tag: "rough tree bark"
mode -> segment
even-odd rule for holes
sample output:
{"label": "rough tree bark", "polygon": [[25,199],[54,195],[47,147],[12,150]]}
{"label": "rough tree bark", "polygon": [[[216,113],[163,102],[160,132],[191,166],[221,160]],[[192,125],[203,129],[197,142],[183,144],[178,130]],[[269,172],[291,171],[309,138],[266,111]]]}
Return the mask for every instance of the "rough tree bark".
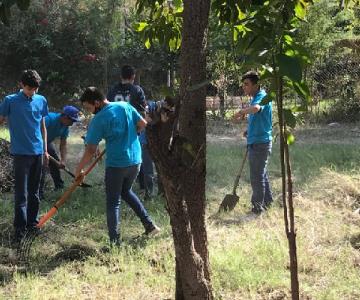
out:
{"label": "rough tree bark", "polygon": [[[205,116],[206,102],[206,58],[205,53],[207,28],[210,4],[210,0],[200,0],[196,1],[184,0],[182,42],[180,60],[180,89],[179,104],[177,108],[178,117],[173,117],[168,123],[159,123],[147,129],[150,150],[158,170],[165,192],[167,207],[170,217],[173,235],[176,259],[176,299],[196,300],[213,299],[209,268],[209,260],[205,219],[206,132],[206,120]],[[174,128],[178,128],[174,136]]]}

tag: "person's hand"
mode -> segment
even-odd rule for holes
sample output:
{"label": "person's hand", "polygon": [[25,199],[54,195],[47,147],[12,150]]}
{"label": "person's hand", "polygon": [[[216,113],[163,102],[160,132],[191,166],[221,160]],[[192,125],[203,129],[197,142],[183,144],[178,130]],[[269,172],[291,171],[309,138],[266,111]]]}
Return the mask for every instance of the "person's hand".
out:
{"label": "person's hand", "polygon": [[47,166],[48,166],[49,162],[49,154],[46,150],[46,153],[45,151],[43,155],[44,161],[44,165]]}
{"label": "person's hand", "polygon": [[78,182],[79,186],[80,185],[83,183],[85,176],[85,174],[83,170],[78,171],[78,169],[75,174],[75,181]]}
{"label": "person's hand", "polygon": [[65,167],[65,162],[62,160],[60,160],[58,167],[60,169],[64,169]]}
{"label": "person's hand", "polygon": [[233,121],[240,121],[245,119],[245,114],[243,110],[242,110],[238,111],[238,112],[234,114],[233,119]]}

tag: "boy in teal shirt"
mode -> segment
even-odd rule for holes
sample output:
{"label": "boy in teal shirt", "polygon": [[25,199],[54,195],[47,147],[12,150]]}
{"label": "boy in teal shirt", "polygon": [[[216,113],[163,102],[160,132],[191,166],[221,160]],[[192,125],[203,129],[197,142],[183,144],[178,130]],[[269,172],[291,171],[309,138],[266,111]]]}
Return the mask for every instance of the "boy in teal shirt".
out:
{"label": "boy in teal shirt", "polygon": [[245,94],[251,97],[250,107],[240,110],[235,116],[235,118],[240,118],[248,114],[247,143],[250,171],[250,179],[253,193],[251,199],[253,213],[259,214],[270,207],[273,201],[267,170],[268,158],[271,152],[272,146],[272,103],[263,104],[260,102],[266,97],[266,92],[260,88],[259,81],[259,75],[255,72],[251,71],[244,74],[242,78],[243,88]]}
{"label": "boy in teal shirt", "polygon": [[119,225],[120,217],[120,196],[131,207],[140,219],[145,229],[145,234],[149,235],[153,235],[161,231],[153,222],[138,197],[132,190],[132,185],[138,174],[141,162],[141,149],[138,137],[138,133],[145,128],[146,122],[131,104],[122,101],[118,102],[109,102],[101,91],[94,87],[89,87],[84,92],[80,99],[85,109],[95,115],[89,125],[85,140],[86,146],[82,159],[76,169],[76,177],[81,176],[82,170],[91,160],[97,149],[99,143],[103,138],[106,143],[106,163],[105,178],[107,222],[110,241],[111,244],[120,245],[120,239]]}

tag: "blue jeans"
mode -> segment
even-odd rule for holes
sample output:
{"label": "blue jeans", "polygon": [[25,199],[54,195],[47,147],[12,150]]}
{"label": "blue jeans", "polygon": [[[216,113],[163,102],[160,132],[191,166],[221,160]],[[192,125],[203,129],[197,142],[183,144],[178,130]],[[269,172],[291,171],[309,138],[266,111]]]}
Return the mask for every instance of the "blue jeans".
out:
{"label": "blue jeans", "polygon": [[[55,189],[63,188],[64,186],[64,181],[62,180],[60,170],[56,164],[50,160],[48,166],[50,174],[53,180]],[[60,159],[57,154],[53,143],[48,143],[47,146],[48,153],[54,158],[59,161]],[[42,174],[40,184],[40,195],[44,195],[44,191],[45,179],[47,171],[45,167],[44,167],[42,171]]]}
{"label": "blue jeans", "polygon": [[270,206],[273,200],[268,177],[267,170],[267,166],[268,158],[271,152],[272,144],[271,142],[267,143],[255,144],[248,145],[248,152],[250,171],[250,178],[252,189],[252,195],[251,200],[254,210],[261,210],[262,208],[266,208]]}
{"label": "blue jeans", "polygon": [[15,178],[15,193],[14,226],[16,235],[21,235],[24,231],[26,227],[33,227],[37,225],[38,221],[38,214],[40,201],[39,198],[39,187],[43,161],[43,155],[14,155],[14,161],[13,159]]}
{"label": "blue jeans", "polygon": [[129,205],[140,219],[145,229],[153,224],[146,210],[140,200],[132,190],[132,185],[138,174],[141,165],[135,165],[133,166],[123,168],[119,167],[107,167],[105,171],[106,204],[107,219],[107,223],[110,241],[112,243],[119,243],[120,239],[119,229],[120,217],[120,196]]}
{"label": "blue jeans", "polygon": [[140,170],[138,177],[140,186],[140,188],[145,190],[145,194],[149,196],[153,195],[154,185],[154,171],[153,162],[146,144],[142,144],[142,162]]}

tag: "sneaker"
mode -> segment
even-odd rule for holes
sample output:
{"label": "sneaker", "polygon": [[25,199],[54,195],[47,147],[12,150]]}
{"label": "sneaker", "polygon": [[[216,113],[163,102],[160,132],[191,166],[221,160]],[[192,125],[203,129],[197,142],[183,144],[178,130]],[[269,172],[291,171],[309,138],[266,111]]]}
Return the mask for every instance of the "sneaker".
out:
{"label": "sneaker", "polygon": [[146,228],[144,235],[150,236],[154,236],[158,234],[159,232],[160,234],[161,229],[156,225],[152,223]]}
{"label": "sneaker", "polygon": [[264,212],[264,209],[263,208],[253,207],[252,206],[251,213],[252,213],[256,215],[259,215]]}

